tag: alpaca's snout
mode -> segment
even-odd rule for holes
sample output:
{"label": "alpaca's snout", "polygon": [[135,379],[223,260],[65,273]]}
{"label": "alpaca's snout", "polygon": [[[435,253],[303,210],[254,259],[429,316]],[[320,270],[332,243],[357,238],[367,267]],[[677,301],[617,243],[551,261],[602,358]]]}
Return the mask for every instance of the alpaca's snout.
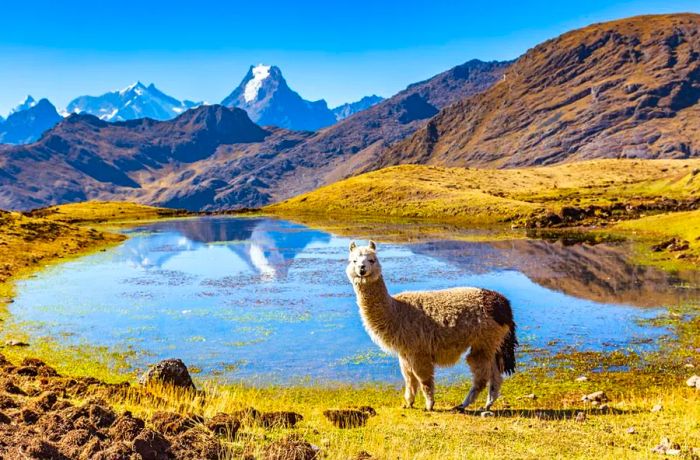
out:
{"label": "alpaca's snout", "polygon": [[366,268],[363,266],[359,268],[359,273],[362,277],[363,276],[366,274]]}

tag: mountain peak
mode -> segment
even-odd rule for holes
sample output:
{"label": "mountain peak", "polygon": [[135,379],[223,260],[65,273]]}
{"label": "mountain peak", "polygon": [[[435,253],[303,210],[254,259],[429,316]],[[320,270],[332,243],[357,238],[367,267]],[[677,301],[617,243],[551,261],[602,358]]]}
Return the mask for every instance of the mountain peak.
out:
{"label": "mountain peak", "polygon": [[250,102],[257,98],[260,89],[264,80],[270,76],[270,71],[271,67],[263,64],[259,64],[256,66],[251,66],[250,72],[252,76],[245,85],[244,92],[244,98],[246,102]]}
{"label": "mountain peak", "polygon": [[236,107],[244,109],[252,120],[261,125],[272,125],[285,128],[299,130],[315,130],[335,123],[335,117],[324,101],[307,101],[289,87],[279,67],[273,65],[259,64],[251,67],[237,88],[220,103],[227,107]]}
{"label": "mountain peak", "polygon": [[[150,87],[147,88],[144,84],[139,81],[137,81],[119,91],[119,94],[123,95],[131,92],[135,92],[139,95],[140,95],[146,90],[150,89]],[[153,84],[150,85],[153,86]]]}
{"label": "mountain peak", "polygon": [[8,116],[21,111],[26,110],[36,105],[36,101],[31,95],[27,95],[26,98],[10,111]]}

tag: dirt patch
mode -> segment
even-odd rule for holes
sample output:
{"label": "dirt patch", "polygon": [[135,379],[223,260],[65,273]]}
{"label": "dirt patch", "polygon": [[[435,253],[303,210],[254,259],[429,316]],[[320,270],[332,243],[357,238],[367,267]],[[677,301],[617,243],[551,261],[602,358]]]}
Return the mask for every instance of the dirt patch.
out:
{"label": "dirt patch", "polygon": [[355,428],[364,426],[370,416],[367,412],[355,409],[345,409],[343,410],[327,410],[323,412],[323,415],[335,426],[339,428]]}
{"label": "dirt patch", "polygon": [[279,411],[275,412],[271,412],[261,413],[256,420],[257,423],[266,428],[293,428],[299,422],[303,420],[303,416],[295,412],[283,411]]}
{"label": "dirt patch", "polygon": [[272,443],[264,449],[262,457],[265,460],[312,460],[318,458],[320,452],[318,448],[312,445],[297,434],[293,434]]}

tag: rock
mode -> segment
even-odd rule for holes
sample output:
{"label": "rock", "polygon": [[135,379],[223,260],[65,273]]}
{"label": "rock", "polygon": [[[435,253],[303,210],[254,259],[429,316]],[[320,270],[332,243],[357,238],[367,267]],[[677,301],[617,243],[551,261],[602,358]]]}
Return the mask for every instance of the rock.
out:
{"label": "rock", "polygon": [[323,412],[323,415],[335,426],[339,428],[353,428],[360,427],[365,425],[369,417],[368,413],[359,410],[349,409],[343,410],[327,410]]}
{"label": "rock", "polygon": [[574,380],[577,382],[584,382],[588,381],[588,378],[585,376],[581,376],[577,378]]}
{"label": "rock", "polygon": [[660,442],[657,446],[650,450],[654,453],[666,455],[680,455],[680,445],[671,441],[668,437],[663,437]]}
{"label": "rock", "polygon": [[139,379],[139,383],[144,386],[147,386],[154,383],[165,383],[177,387],[195,390],[195,386],[193,382],[186,366],[180,359],[167,359],[159,362],[149,368]]}
{"label": "rock", "polygon": [[494,412],[490,411],[482,411],[480,414],[480,415],[482,418],[493,417],[495,416]]}
{"label": "rock", "polygon": [[659,412],[663,410],[663,406],[661,404],[657,404],[652,407],[651,412]]}
{"label": "rock", "polygon": [[597,403],[607,402],[608,400],[607,395],[602,391],[597,391],[587,395],[582,398],[582,401],[586,402]]}
{"label": "rock", "polygon": [[686,386],[700,388],[700,376],[696,375],[692,375],[686,382]]}
{"label": "rock", "polygon": [[609,405],[607,404],[601,404],[598,409],[601,411],[605,411],[609,409]]}
{"label": "rock", "polygon": [[30,345],[27,343],[19,340],[13,339],[9,340],[8,339],[5,343],[6,346],[15,347],[27,347]]}
{"label": "rock", "polygon": [[522,396],[526,399],[530,399],[535,400],[537,399],[537,396],[533,393],[529,394]]}
{"label": "rock", "polygon": [[575,420],[577,422],[582,422],[586,421],[587,417],[585,413],[581,411],[580,411],[576,413]]}
{"label": "rock", "polygon": [[636,434],[636,431],[634,427],[631,427],[626,430],[627,434]]}

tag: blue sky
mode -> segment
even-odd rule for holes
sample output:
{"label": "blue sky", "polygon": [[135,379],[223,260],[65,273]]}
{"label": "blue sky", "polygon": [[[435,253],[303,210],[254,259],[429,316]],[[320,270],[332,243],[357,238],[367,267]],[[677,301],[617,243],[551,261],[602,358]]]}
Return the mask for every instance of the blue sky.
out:
{"label": "blue sky", "polygon": [[240,81],[251,64],[263,63],[279,65],[291,87],[308,99],[325,98],[332,106],[373,93],[388,97],[413,82],[419,81],[470,59],[513,59],[543,40],[587,24],[640,14],[672,12],[700,12],[700,1],[617,1],[613,0],[551,1],[421,1],[415,0],[393,1],[231,1],[134,1],[76,0],[68,2],[4,0],[0,17],[0,114],[4,115],[27,94],[48,98],[61,108],[77,95],[101,93],[126,86],[134,81],[154,82],[160,89],[180,99],[205,100],[212,103],[220,102]]}

